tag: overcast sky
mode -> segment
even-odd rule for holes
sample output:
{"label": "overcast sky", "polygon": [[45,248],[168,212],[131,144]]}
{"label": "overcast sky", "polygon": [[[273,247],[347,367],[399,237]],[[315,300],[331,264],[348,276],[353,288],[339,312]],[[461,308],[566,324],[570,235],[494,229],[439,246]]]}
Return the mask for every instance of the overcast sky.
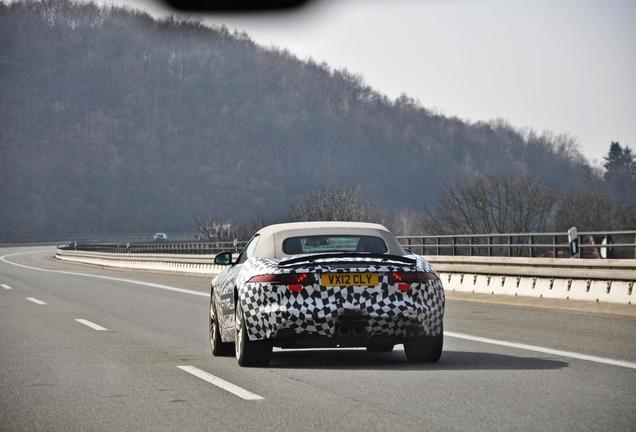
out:
{"label": "overcast sky", "polygon": [[[613,139],[636,148],[636,0],[322,0],[297,12],[280,14],[236,15],[203,15],[204,22],[225,25],[247,32],[258,44],[285,48],[303,58],[312,58],[363,76],[368,84],[392,98],[404,93],[419,100],[424,106],[448,115],[474,121],[504,118],[515,126],[570,134],[579,142],[582,152],[591,160],[600,161]],[[159,3],[148,0],[99,0],[98,3],[127,4],[158,15],[170,12]]]}

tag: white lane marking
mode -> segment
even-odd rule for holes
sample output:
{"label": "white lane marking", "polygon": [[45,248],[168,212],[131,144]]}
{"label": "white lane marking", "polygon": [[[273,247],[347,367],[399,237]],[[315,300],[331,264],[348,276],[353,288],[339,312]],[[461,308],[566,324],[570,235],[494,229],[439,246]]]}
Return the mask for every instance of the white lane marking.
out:
{"label": "white lane marking", "polygon": [[41,305],[46,305],[46,302],[40,300],[32,297],[26,297],[26,301],[27,300],[36,304]]}
{"label": "white lane marking", "polygon": [[89,320],[76,318],[75,321],[86,326],[98,331],[104,331],[109,330],[106,328],[101,326],[90,321]]}
{"label": "white lane marking", "polygon": [[245,400],[263,400],[264,398],[256,394],[242,388],[204,371],[193,366],[187,365],[176,366],[178,368],[216,386],[233,394]]}
{"label": "white lane marking", "polygon": [[12,287],[6,284],[0,284],[0,286],[6,290],[11,290],[12,288]]}
{"label": "white lane marking", "polygon": [[[460,333],[450,332],[444,331],[445,336],[514,348],[548,354],[584,360],[598,363],[618,366],[636,369],[636,363],[620,360],[599,357],[583,354],[518,343],[492,339]],[[66,271],[39,268],[13,262],[6,259],[8,257],[20,255],[36,253],[42,251],[30,251],[0,256],[0,261],[19,267],[37,271],[48,272],[110,280],[129,283],[161,289],[188,294],[200,296],[209,297],[209,294],[170,286],[139,281],[121,278]]]}
{"label": "white lane marking", "polygon": [[597,363],[636,369],[636,363],[627,361],[611,359],[573,352],[553,349],[544,347],[520,343],[499,340],[459,333],[444,331],[444,335],[454,338],[462,339],[489,344],[524,350],[570,358],[589,361]]}
{"label": "white lane marking", "polygon": [[6,259],[8,257],[36,253],[31,251],[29,252],[24,252],[5,255],[0,257],[0,261],[15,266],[31,270],[38,271],[88,277],[93,278],[135,284],[170,291],[206,297],[209,297],[209,293],[201,292],[185,289],[159,284],[128,279],[99,275],[76,272],[57,270],[40,268],[17,263]]}

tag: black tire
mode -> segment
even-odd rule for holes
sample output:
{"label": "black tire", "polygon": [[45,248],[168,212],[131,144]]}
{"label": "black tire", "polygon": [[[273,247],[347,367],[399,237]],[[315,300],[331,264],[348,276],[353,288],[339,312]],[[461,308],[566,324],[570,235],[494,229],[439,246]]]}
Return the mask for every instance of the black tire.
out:
{"label": "black tire", "polygon": [[214,356],[231,356],[235,353],[234,344],[230,342],[222,342],[222,341],[218,324],[218,319],[216,315],[216,311],[213,294],[211,293],[210,297],[209,318],[209,336],[211,352]]}
{"label": "black tire", "polygon": [[438,336],[421,336],[412,338],[404,343],[404,350],[408,361],[416,363],[433,362],[437,362],[441,356],[443,348],[443,330]]}
{"label": "black tire", "polygon": [[385,353],[392,352],[394,348],[394,344],[390,343],[386,343],[384,344],[378,344],[370,345],[366,347],[366,350],[371,353]]}
{"label": "black tire", "polygon": [[250,341],[247,334],[244,316],[240,302],[237,300],[235,312],[235,329],[236,333],[235,342],[235,354],[239,365],[243,367],[250,367],[266,366],[270,363],[273,347],[271,341],[267,340]]}

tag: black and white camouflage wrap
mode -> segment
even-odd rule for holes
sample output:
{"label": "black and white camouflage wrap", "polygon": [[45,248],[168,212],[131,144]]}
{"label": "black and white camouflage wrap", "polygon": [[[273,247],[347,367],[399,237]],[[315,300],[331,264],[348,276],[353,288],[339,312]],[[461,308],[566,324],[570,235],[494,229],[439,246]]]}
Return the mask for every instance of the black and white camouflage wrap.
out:
{"label": "black and white camouflage wrap", "polygon": [[[365,318],[365,336],[392,336],[398,338],[406,338],[421,335],[438,336],[442,331],[445,300],[442,284],[439,278],[419,283],[414,283],[408,292],[400,292],[395,285],[389,282],[389,273],[396,271],[417,271],[435,273],[430,264],[419,255],[406,255],[416,261],[415,266],[398,261],[382,261],[370,258],[330,258],[310,263],[303,266],[278,267],[278,260],[255,257],[249,258],[235,275],[239,301],[245,314],[247,332],[250,340],[275,338],[281,330],[291,330],[296,333],[329,336],[333,335],[340,317],[351,312]],[[326,287],[319,284],[321,273],[334,273],[371,272],[380,274],[380,284],[372,287],[360,286]],[[272,273],[313,273],[317,275],[316,281],[299,292],[291,292],[286,285],[273,285],[269,283],[248,283],[253,276]],[[226,338],[232,338],[228,329]]]}

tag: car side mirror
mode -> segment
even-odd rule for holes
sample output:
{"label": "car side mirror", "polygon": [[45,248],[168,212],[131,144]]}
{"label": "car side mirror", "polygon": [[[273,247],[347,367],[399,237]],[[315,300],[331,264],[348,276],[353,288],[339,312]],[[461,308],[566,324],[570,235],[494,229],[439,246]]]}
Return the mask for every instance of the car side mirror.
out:
{"label": "car side mirror", "polygon": [[214,260],[214,264],[217,265],[231,265],[232,263],[232,252],[225,251],[215,255]]}

